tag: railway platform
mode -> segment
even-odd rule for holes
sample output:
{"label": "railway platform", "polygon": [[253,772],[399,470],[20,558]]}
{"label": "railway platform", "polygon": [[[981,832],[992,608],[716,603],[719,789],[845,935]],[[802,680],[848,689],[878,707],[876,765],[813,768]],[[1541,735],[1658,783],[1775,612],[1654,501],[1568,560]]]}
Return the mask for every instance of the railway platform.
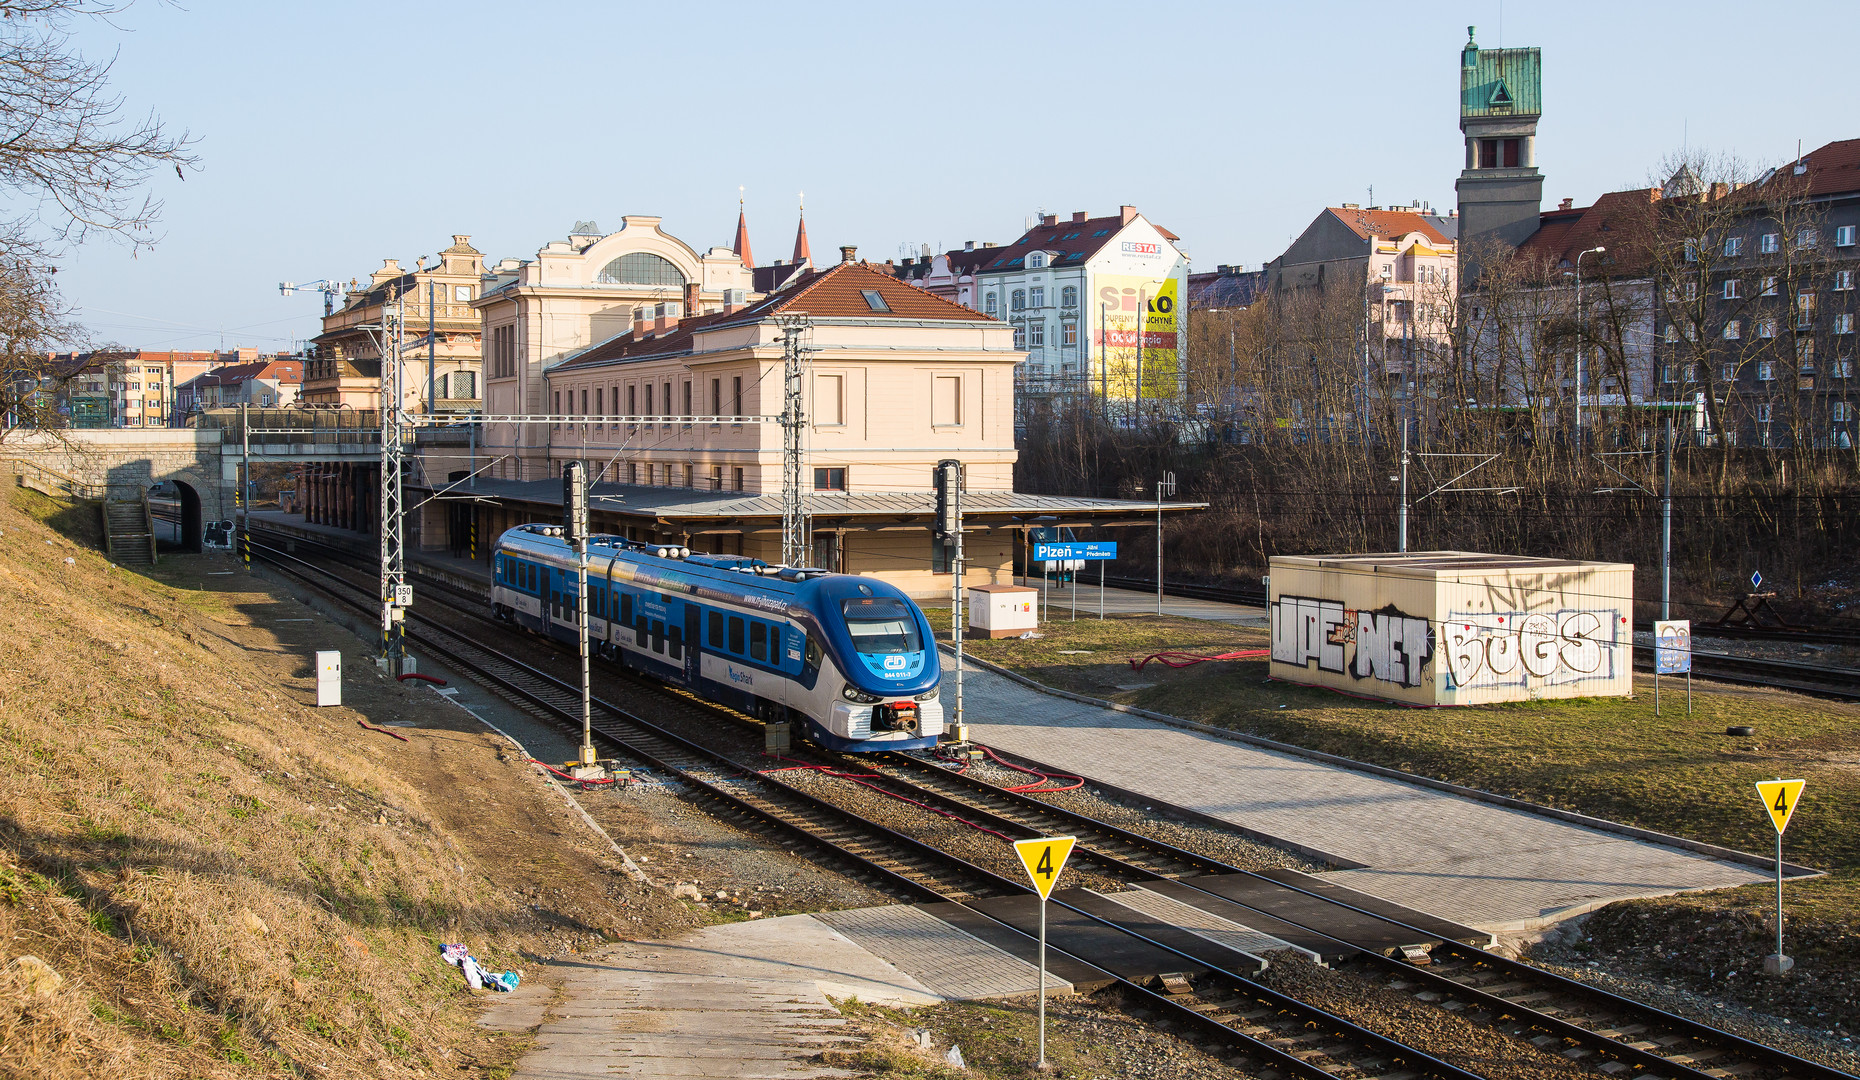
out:
{"label": "railway platform", "polygon": [[1028,685],[970,662],[964,668],[965,713],[973,738],[997,750],[1087,777],[1092,782],[1223,821],[1337,866],[1320,879],[1494,933],[1527,933],[1616,900],[1749,884],[1770,879],[1762,867],[1669,843],[1608,831],[1435,789],[1398,778],[1263,748]]}

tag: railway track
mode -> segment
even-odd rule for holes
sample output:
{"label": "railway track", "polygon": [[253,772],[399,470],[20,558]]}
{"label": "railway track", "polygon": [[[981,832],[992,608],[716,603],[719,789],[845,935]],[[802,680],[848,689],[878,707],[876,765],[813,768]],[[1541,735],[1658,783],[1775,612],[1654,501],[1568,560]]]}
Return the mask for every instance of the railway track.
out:
{"label": "railway track", "polygon": [[[1419,965],[1341,930],[1334,918],[1292,916],[1289,921],[1314,935],[1340,934],[1325,951],[1416,999],[1572,1059],[1617,1063],[1650,1080],[1738,1077],[1742,1080],[1835,1080],[1848,1074],[1515,960],[1491,954],[1438,932],[1392,920],[1374,899],[1315,883],[1273,879],[1276,884],[1364,919],[1380,920],[1437,943]],[[797,835],[905,896],[958,901],[1024,894],[1026,888],[765,776],[743,783],[749,767],[601,700],[595,730],[641,760],[691,784],[741,824]],[[1350,1072],[1393,1078],[1420,1075],[1470,1079],[1472,1073],[1259,984],[1238,972],[1207,967],[1207,958],[1149,941],[1183,957],[1185,972],[1143,980],[1117,979],[1151,1006],[1209,1038],[1222,1039],[1255,1069],[1273,1069],[1314,1079]],[[838,767],[883,763],[886,786],[1012,835],[1078,835],[1079,853],[1122,879],[1172,879],[1193,888],[1198,876],[1256,874],[910,755],[898,753],[861,757],[813,752],[806,759]],[[479,674],[559,721],[579,723],[579,689],[427,620],[408,632],[425,648]],[[641,681],[642,691],[656,691],[742,725],[756,722]],[[372,593],[325,568],[313,567],[367,602],[345,601],[372,617]],[[469,605],[483,602],[463,590],[432,584]],[[269,560],[283,553],[255,543],[254,553]]]}

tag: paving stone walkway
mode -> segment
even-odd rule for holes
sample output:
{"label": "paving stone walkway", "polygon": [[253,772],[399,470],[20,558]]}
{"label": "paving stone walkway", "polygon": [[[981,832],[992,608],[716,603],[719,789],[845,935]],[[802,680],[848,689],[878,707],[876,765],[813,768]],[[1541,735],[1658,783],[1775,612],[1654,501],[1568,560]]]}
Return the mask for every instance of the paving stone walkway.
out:
{"label": "paving stone walkway", "polygon": [[1767,879],[1754,867],[1585,827],[1335,765],[1271,751],[1035,690],[970,664],[964,670],[965,714],[974,738],[987,745],[1206,814],[1362,866],[1325,875],[1353,888],[1492,932],[1529,930],[1616,899],[1746,884]]}

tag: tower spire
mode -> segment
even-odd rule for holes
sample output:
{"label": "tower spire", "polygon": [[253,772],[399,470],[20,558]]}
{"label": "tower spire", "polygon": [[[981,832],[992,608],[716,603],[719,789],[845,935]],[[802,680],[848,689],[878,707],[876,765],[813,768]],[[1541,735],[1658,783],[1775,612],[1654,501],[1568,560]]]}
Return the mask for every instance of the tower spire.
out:
{"label": "tower spire", "polygon": [[799,192],[796,197],[801,200],[798,225],[792,260],[797,264],[811,260],[805,224],[804,207],[804,192]]}
{"label": "tower spire", "polygon": [[743,195],[744,188],[739,185],[739,218],[732,250],[744,267],[753,270],[755,266],[751,252],[746,223],[746,214]]}

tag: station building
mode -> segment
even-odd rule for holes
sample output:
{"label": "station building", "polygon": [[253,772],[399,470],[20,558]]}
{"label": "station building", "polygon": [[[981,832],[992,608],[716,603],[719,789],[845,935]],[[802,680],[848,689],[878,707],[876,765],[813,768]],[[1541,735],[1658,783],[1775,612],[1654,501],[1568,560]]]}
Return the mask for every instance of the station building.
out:
{"label": "station building", "polygon": [[[1155,501],[1042,496],[1013,490],[1015,374],[1025,357],[1013,325],[899,280],[890,268],[860,262],[849,246],[829,268],[804,264],[766,295],[751,294],[752,268],[727,247],[703,255],[659,231],[657,218],[629,217],[621,233],[545,248],[538,265],[499,266],[479,302],[486,322],[488,414],[550,417],[548,423],[484,423],[484,431],[423,431],[414,485],[430,496],[410,530],[423,548],[486,558],[494,537],[512,525],[560,518],[561,470],[567,461],[585,461],[592,483],[592,527],[633,538],[779,562],[782,519],[783,328],[804,321],[805,502],[812,536],[811,564],[841,572],[877,575],[922,598],[949,594],[954,551],[930,537],[934,463],[952,457],[965,463],[965,584],[1006,584],[1032,529],[1155,525]],[[1163,503],[1165,516],[1201,508],[1201,504]]]}

